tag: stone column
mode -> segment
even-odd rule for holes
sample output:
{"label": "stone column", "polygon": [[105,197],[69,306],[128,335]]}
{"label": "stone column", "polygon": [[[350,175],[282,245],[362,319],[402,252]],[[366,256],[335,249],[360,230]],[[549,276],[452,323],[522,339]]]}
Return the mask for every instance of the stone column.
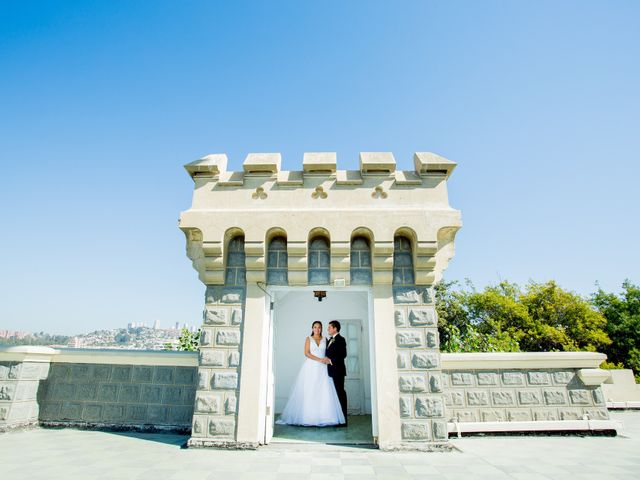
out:
{"label": "stone column", "polygon": [[207,287],[203,319],[198,372],[198,384],[196,394],[191,437],[187,444],[194,447],[215,446],[236,448],[237,395],[240,359],[241,327],[243,318],[244,298],[244,291],[236,291],[222,287]]}
{"label": "stone column", "polygon": [[417,287],[394,287],[394,317],[396,329],[397,362],[400,396],[400,415],[402,419],[402,442],[421,442],[425,443],[446,442],[448,438],[442,382],[437,319],[432,288]]}
{"label": "stone column", "polygon": [[39,408],[37,398],[38,389],[40,381],[46,379],[49,369],[51,358],[57,351],[47,347],[20,346],[16,347],[0,348],[0,432],[37,425],[39,413]]}

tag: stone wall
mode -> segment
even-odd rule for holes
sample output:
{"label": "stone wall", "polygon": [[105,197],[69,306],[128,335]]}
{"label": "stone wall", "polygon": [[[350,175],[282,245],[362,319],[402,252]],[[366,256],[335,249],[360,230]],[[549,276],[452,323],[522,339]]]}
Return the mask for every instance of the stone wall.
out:
{"label": "stone wall", "polygon": [[191,425],[196,385],[197,367],[75,363],[52,363],[47,379],[41,383],[38,393],[40,408],[39,419],[43,425],[56,426],[60,425],[75,426],[172,430],[188,431]]}
{"label": "stone wall", "polygon": [[8,430],[37,424],[39,409],[37,399],[37,393],[40,380],[47,376],[49,365],[48,363],[25,361],[0,361],[0,431]]}
{"label": "stone wall", "polygon": [[[534,422],[588,420],[609,420],[601,385],[609,373],[596,368],[606,357],[601,354],[586,352],[555,352],[551,353],[526,353],[510,354],[506,353],[442,354],[443,369],[442,378],[448,422]],[[449,360],[455,357],[457,361]]]}

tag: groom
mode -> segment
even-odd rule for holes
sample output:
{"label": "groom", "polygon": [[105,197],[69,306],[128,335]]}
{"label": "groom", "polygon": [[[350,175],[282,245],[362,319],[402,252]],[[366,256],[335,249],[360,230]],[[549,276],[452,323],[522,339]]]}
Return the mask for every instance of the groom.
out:
{"label": "groom", "polygon": [[338,426],[347,426],[347,396],[344,387],[346,373],[345,360],[347,353],[346,340],[339,334],[341,326],[338,320],[334,320],[329,322],[327,329],[329,336],[325,354],[329,361],[327,365],[328,370],[328,374],[333,380],[345,420],[345,423]]}

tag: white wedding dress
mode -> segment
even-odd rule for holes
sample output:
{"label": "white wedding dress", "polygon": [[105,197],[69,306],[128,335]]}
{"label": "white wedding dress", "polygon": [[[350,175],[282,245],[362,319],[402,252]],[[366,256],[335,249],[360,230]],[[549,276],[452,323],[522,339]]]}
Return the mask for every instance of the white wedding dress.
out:
{"label": "white wedding dress", "polygon": [[[328,376],[327,365],[306,357],[292,388],[288,400],[282,413],[276,422],[277,424],[307,426],[329,426],[346,423],[332,378]],[[310,353],[319,358],[325,358],[326,342],[324,337],[318,346],[313,338],[309,337],[310,343]]]}

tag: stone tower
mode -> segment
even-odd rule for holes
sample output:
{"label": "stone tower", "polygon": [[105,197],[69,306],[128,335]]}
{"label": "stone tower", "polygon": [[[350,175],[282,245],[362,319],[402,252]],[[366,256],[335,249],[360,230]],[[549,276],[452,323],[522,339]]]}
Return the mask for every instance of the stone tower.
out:
{"label": "stone tower", "polygon": [[442,392],[441,367],[433,288],[454,253],[454,236],[461,226],[460,213],[448,205],[447,181],[456,164],[433,153],[415,153],[413,171],[398,171],[392,153],[361,153],[359,171],[337,170],[335,153],[305,153],[301,171],[282,171],[280,154],[248,154],[241,173],[227,171],[227,155],[212,154],[185,166],[195,183],[192,207],[181,214],[179,225],[187,238],[187,253],[206,288],[199,368],[199,382],[189,445],[253,448],[268,441],[274,413],[269,398],[271,345],[270,336],[272,306],[268,287],[302,291],[311,285],[325,289],[365,289],[371,299],[369,335],[373,437],[382,449],[428,446],[448,441]]}

